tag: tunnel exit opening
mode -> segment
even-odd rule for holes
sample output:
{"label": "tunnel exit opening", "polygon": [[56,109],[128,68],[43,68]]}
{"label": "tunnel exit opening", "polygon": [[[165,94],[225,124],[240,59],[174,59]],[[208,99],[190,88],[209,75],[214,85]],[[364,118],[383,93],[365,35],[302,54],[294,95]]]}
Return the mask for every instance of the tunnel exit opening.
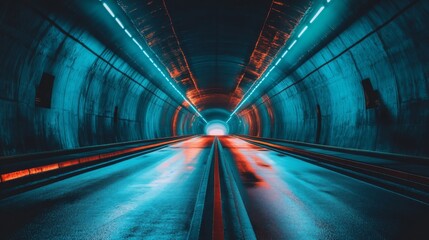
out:
{"label": "tunnel exit opening", "polygon": [[219,120],[216,120],[208,122],[205,128],[205,131],[206,135],[219,136],[228,135],[229,131],[228,125],[224,122]]}

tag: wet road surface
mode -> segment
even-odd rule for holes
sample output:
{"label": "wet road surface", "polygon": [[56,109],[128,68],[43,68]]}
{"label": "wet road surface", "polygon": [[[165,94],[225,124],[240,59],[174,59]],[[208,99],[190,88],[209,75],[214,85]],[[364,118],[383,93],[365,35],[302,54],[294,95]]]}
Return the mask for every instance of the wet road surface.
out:
{"label": "wet road surface", "polygon": [[196,197],[207,158],[214,138],[208,137],[197,137],[148,154],[51,184],[28,192],[4,199],[0,201],[1,233],[1,239],[153,239],[183,239],[187,237],[194,208]]}
{"label": "wet road surface", "polygon": [[[217,208],[206,203],[202,222],[210,226],[214,219],[231,217],[233,212],[226,208],[225,165],[228,165],[244,206],[246,214],[241,214],[240,218],[247,215],[257,239],[429,239],[429,206],[425,204],[390,191],[283,154],[253,145],[237,138],[220,136],[219,156],[213,163],[209,162],[214,137],[197,137],[138,157],[62,180],[33,190],[0,200],[1,239],[186,239],[190,231],[203,180],[209,169],[212,180],[208,180],[207,188],[212,188],[204,199],[214,198]],[[232,220],[222,219],[226,230]],[[213,208],[214,216],[206,208]],[[226,239],[233,234],[224,234]],[[222,211],[216,216],[216,209]],[[221,205],[216,199],[222,199]]]}
{"label": "wet road surface", "polygon": [[429,206],[411,199],[367,183],[274,151],[264,149],[239,139],[230,137],[219,138],[224,148],[225,160],[235,166],[237,182],[241,182],[240,191],[255,233],[258,239],[429,239]]}

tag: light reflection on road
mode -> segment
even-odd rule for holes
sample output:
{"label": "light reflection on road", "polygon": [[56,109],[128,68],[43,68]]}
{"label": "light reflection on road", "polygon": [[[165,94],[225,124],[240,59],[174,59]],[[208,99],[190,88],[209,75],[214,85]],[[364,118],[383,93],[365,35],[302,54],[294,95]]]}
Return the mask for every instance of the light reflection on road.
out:
{"label": "light reflection on road", "polygon": [[0,201],[0,219],[10,218],[7,222],[2,222],[0,229],[3,237],[11,239],[57,239],[65,237],[72,239],[161,239],[186,238],[195,205],[196,198],[205,164],[213,141],[213,137],[197,137],[170,146],[163,149],[76,176],[30,191]]}
{"label": "light reflection on road", "polygon": [[236,176],[237,182],[242,185],[242,196],[251,221],[258,239],[343,239],[347,236],[352,239],[381,238],[396,238],[429,231],[423,224],[429,220],[428,207],[417,202],[380,188],[352,178],[277,152],[258,147],[243,140],[229,136],[219,138],[225,150],[224,154],[237,170],[239,176]]}

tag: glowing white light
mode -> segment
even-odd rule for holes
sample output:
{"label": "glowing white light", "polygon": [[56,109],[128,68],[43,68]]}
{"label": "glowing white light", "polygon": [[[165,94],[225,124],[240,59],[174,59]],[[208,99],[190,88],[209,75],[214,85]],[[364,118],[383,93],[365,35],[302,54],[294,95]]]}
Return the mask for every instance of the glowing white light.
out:
{"label": "glowing white light", "polygon": [[103,3],[104,8],[107,10],[112,17],[115,17],[115,14],[113,12],[106,3]]}
{"label": "glowing white light", "polygon": [[290,46],[288,47],[288,51],[289,50],[296,44],[297,40],[294,40]]}
{"label": "glowing white light", "polygon": [[308,28],[308,26],[305,26],[301,32],[299,33],[298,37],[299,39]]}
{"label": "glowing white light", "polygon": [[142,50],[143,48],[142,47],[135,38],[132,38],[132,39],[137,46]]}
{"label": "glowing white light", "polygon": [[287,50],[282,54],[281,58],[284,58],[285,56],[288,52]]}
{"label": "glowing white light", "polygon": [[130,37],[132,37],[132,36],[129,32],[129,31],[125,29],[126,34]]}
{"label": "glowing white light", "polygon": [[222,121],[215,120],[208,123],[207,124],[205,128],[205,133],[208,135],[216,136],[220,136],[227,135],[228,133],[228,128],[226,124]]}
{"label": "glowing white light", "polygon": [[[232,118],[232,117],[250,97],[260,85],[269,75],[272,71],[280,62],[286,55],[291,48],[296,44],[298,39],[303,35],[308,28],[310,26],[306,25],[301,31],[298,35],[297,37],[288,48],[281,56],[281,58],[276,61],[274,65],[269,71],[264,74],[265,76],[257,83],[253,89],[253,84],[251,87],[244,95],[242,99],[236,107],[232,112],[226,122],[227,124]],[[310,24],[314,22],[315,20],[321,13],[325,8],[325,6],[322,6],[316,13],[312,18],[310,21]],[[331,0],[327,0],[327,3],[331,2]]]}
{"label": "glowing white light", "polygon": [[221,136],[225,135],[225,131],[222,129],[211,129],[208,133],[208,135],[217,136]]}
{"label": "glowing white light", "polygon": [[124,29],[124,26],[121,21],[117,18],[115,18],[116,21],[121,28]]}
{"label": "glowing white light", "polygon": [[186,103],[188,103],[191,108],[195,111],[198,116],[202,118],[205,123],[207,123],[206,119],[205,119],[191,102],[180,92],[172,82],[163,72],[157,65],[152,58],[150,58],[148,54],[139,43],[136,39],[132,37],[131,33],[126,29],[122,23],[119,18],[115,17],[115,15],[108,5],[100,0],[98,1],[102,2],[103,7],[108,11],[108,12],[115,20],[117,23],[125,32],[133,41],[150,61],[153,65],[161,74],[165,79],[174,89],[180,96],[180,97],[184,99]]}
{"label": "glowing white light", "polygon": [[325,8],[323,5],[316,13],[310,21],[310,23],[314,23],[313,22],[320,14]]}

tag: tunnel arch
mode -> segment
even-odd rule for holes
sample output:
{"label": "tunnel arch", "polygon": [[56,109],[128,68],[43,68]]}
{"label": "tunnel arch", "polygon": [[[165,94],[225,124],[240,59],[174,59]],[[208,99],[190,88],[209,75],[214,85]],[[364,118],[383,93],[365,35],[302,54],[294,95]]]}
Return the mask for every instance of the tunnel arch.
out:
{"label": "tunnel arch", "polygon": [[[54,24],[50,18],[34,9],[30,4],[25,7],[18,2],[7,4],[2,12],[3,25],[7,24],[10,29],[17,29],[17,32],[6,32],[2,36],[2,45],[0,49],[2,55],[0,64],[1,78],[2,97],[1,106],[2,112],[1,155],[10,155],[59,149],[66,149],[101,144],[172,136],[178,134],[203,133],[203,125],[198,119],[194,119],[194,113],[182,106],[177,113],[177,98],[169,96],[157,86],[131,64],[130,64],[87,31],[76,19],[63,19],[59,14]],[[53,76],[52,102],[49,108],[35,106],[35,87],[39,85],[44,72]],[[173,118],[176,113],[184,123],[175,134],[172,130]],[[28,22],[28,17],[32,19],[31,23]]]}
{"label": "tunnel arch", "polygon": [[[242,110],[232,121],[237,125],[239,120],[245,122],[238,132],[245,134],[313,143],[318,139],[320,143],[326,145],[406,154],[429,155],[429,148],[425,140],[429,135],[427,107],[429,87],[427,66],[429,47],[421,44],[427,36],[424,32],[424,22],[429,12],[429,4],[425,2],[396,1],[385,1],[371,7],[365,16],[360,17],[342,32],[331,39],[329,43],[280,81],[266,89],[268,98],[255,99],[254,103]],[[377,105],[368,109],[365,94],[375,94],[379,99]],[[374,89],[367,93],[363,85],[368,80]],[[266,115],[275,116],[275,123],[270,125]],[[266,106],[268,102],[272,105],[270,114]],[[397,4],[394,8],[387,8],[393,2]],[[414,22],[412,28],[406,23]],[[276,131],[270,131],[273,126]]]}
{"label": "tunnel arch", "polygon": [[[297,36],[320,6],[327,1],[293,1],[292,7],[276,2],[265,9],[253,3],[246,7],[259,13],[251,22],[258,26],[258,31],[248,28],[241,37],[236,23],[225,30],[223,37],[229,37],[218,42],[225,51],[218,56],[201,43],[193,49],[190,45],[199,35],[190,34],[194,30],[200,30],[209,37],[216,33],[203,28],[205,24],[191,25],[174,24],[176,19],[183,17],[179,11],[193,2],[162,6],[161,1],[154,4],[170,14],[171,24],[168,15],[151,13],[144,16],[149,26],[144,29],[134,20],[148,10],[142,4],[135,13],[126,7],[133,1],[109,1],[128,28],[135,27],[133,35],[140,34],[157,63],[168,72],[189,103],[176,93],[147,59],[141,57],[141,52],[124,37],[124,33],[104,10],[99,1],[64,1],[40,0],[34,1],[3,1],[1,6],[2,40],[0,63],[1,109],[1,155],[7,155],[145,139],[204,133],[205,122],[195,112],[201,113],[208,121],[216,119],[226,120],[256,82]],[[347,0],[343,1],[330,1],[332,8],[327,8],[316,28],[307,30],[308,38],[302,37],[299,43],[277,67],[255,93],[229,121],[230,133],[291,140],[349,148],[429,156],[429,148],[426,141],[429,137],[428,116],[429,99],[428,66],[429,47],[424,43],[428,37],[425,24],[429,10],[429,5],[426,1],[390,0],[376,2]],[[36,93],[44,75],[53,75],[51,103],[49,107],[36,106]],[[248,17],[257,13],[240,12],[236,2],[219,1],[229,8],[226,20]],[[200,3],[183,20],[188,22],[208,6]],[[196,105],[196,111],[190,108],[189,102]],[[279,9],[286,14],[279,16]]]}

